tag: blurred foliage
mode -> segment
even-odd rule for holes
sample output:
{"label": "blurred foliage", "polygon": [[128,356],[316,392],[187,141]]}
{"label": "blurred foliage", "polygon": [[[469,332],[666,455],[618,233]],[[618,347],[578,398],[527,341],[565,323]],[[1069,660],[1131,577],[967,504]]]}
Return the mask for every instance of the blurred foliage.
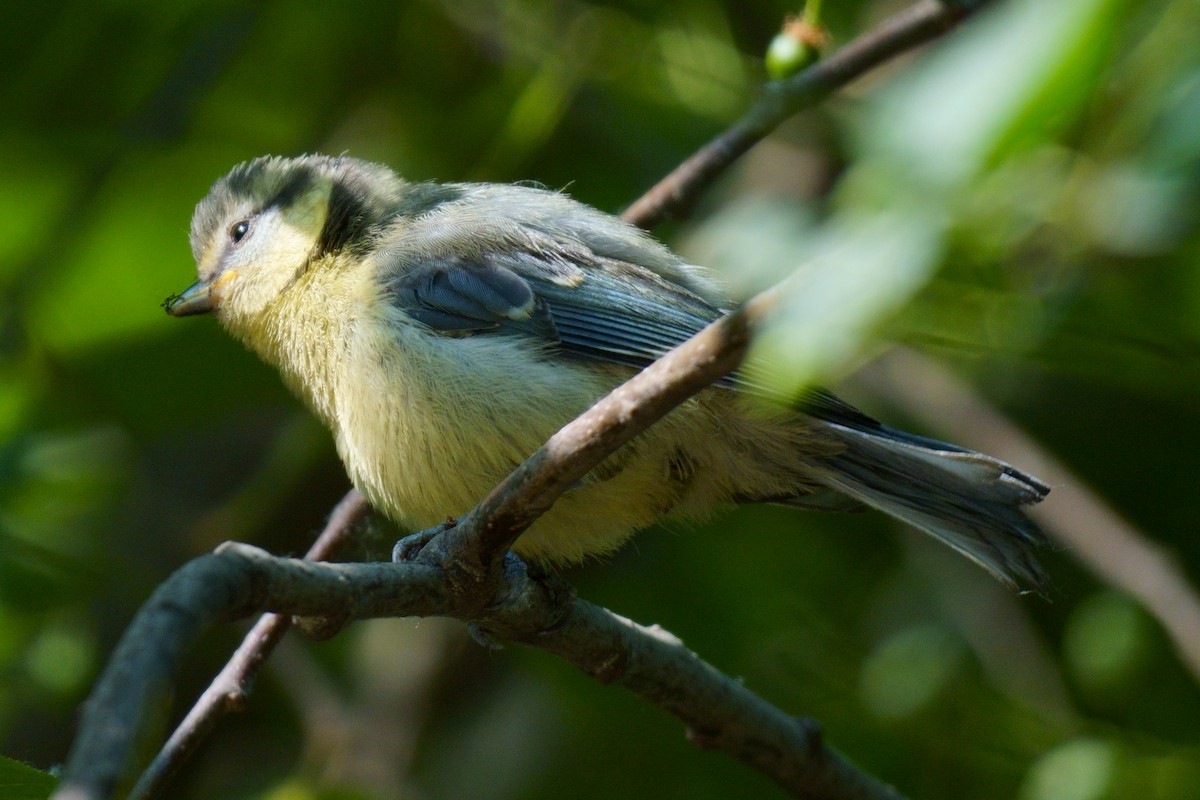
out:
{"label": "blurred foliage", "polygon": [[[186,234],[192,205],[231,164],[262,153],[343,152],[390,163],[414,179],[535,180],[612,211],[622,207],[753,102],[767,46],[794,7],[764,0],[448,2],[51,2],[16,0],[0,11],[3,50],[0,218],[0,753],[47,768],[64,757],[76,708],[135,608],[175,566],[229,538],[287,553],[301,552],[346,484],[327,437],[267,370],[206,320],[169,320],[157,303],[193,279]],[[970,380],[1197,576],[1200,460],[1200,1],[1011,0],[921,54],[874,73],[758,146],[706,197],[697,216],[658,233],[745,294],[805,265],[789,298],[792,314],[763,343],[784,389],[816,375],[832,381],[896,342],[919,347]],[[677,633],[696,651],[788,711],[820,719],[832,744],[914,797],[1055,800],[1193,797],[1200,779],[1200,693],[1154,618],[1056,552],[1045,557],[1058,586],[1052,603],[1007,594],[971,565],[874,515],[843,517],[755,506],[685,532],[646,532],[616,557],[569,574],[585,597]],[[776,790],[731,760],[688,746],[675,720],[536,651],[484,652],[451,623],[382,621],[349,629],[332,642],[285,647],[258,686],[248,714],[225,723],[184,776],[175,797],[299,798],[648,796],[761,797]],[[825,2],[822,17],[836,47],[906,5],[900,0]],[[177,695],[186,704],[223,661],[238,632],[223,629],[201,643]],[[353,557],[383,557],[395,533],[381,524]],[[850,390],[856,403],[902,424],[871,396]]]}

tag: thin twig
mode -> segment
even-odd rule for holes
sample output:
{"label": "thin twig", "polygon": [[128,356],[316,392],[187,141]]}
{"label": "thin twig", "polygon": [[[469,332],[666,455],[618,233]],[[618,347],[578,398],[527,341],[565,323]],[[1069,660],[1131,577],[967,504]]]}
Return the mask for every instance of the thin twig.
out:
{"label": "thin twig", "polygon": [[[632,205],[622,217],[642,226],[652,225],[698,193],[745,151],[788,117],[816,103],[852,79],[892,57],[937,37],[983,5],[983,1],[969,3],[922,0],[793,78],[769,85],[762,98],[741,121],[698,151]],[[466,580],[479,581],[493,579],[500,558],[530,524],[545,512],[559,495],[608,455],[610,441],[627,442],[660,416],[649,406],[631,406],[623,394],[632,381],[604,399],[606,420],[629,416],[630,425],[590,427],[596,419],[590,413],[559,431],[551,440],[507,478],[452,530],[438,538],[442,554],[453,550]],[[669,409],[736,367],[744,354],[748,331],[735,315],[712,325],[700,335],[709,338],[709,349],[695,352],[696,361],[667,368],[661,360],[643,373],[643,381],[662,381],[673,391],[653,400]],[[746,306],[753,313],[764,311],[769,301],[765,292]]]}
{"label": "thin twig", "polygon": [[[160,797],[169,783],[223,716],[244,709],[254,678],[291,625],[292,616],[269,613],[262,616],[246,635],[240,645],[177,727],[139,779],[130,796],[139,800]],[[369,506],[358,491],[352,489],[335,506],[325,527],[305,556],[305,560],[324,561],[331,559],[343,545],[349,541],[358,525],[370,511]]]}
{"label": "thin twig", "polygon": [[930,428],[1021,465],[1048,482],[1054,488],[1049,500],[1031,509],[1031,513],[1084,564],[1103,579],[1137,599],[1163,626],[1182,661],[1200,682],[1200,595],[1190,584],[1178,563],[1087,487],[1086,483],[945,369],[911,351],[895,350],[876,366],[887,377],[871,383],[874,390],[903,405],[904,409]]}
{"label": "thin twig", "polygon": [[622,215],[625,220],[644,228],[652,228],[665,218],[686,212],[702,192],[739,157],[790,117],[819,103],[838,89],[892,58],[939,37],[985,4],[987,0],[972,2],[922,1],[890,18],[874,30],[857,38],[793,77],[767,85],[757,103],[736,123],[703,146],[627,208]]}

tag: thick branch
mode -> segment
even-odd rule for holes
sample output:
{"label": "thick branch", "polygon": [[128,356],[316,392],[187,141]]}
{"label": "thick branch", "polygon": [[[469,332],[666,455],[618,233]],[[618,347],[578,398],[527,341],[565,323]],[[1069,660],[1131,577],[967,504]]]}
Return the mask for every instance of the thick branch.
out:
{"label": "thick branch", "polygon": [[[459,602],[445,594],[446,579],[439,569],[417,562],[393,564],[325,564],[275,557],[248,545],[230,544],[181,568],[159,588],[135,618],[82,714],[81,731],[65,767],[63,784],[54,796],[59,800],[110,797],[147,713],[174,674],[185,651],[209,624],[265,610],[291,615],[314,614],[329,608],[345,608],[348,620],[396,616],[448,615]],[[767,774],[799,797],[826,800],[898,798],[893,790],[864,774],[823,745],[815,723],[791,718],[699,659],[672,636],[658,628],[645,628],[529,577],[519,559],[508,558],[496,595],[485,612],[467,619],[511,640],[529,643],[557,653],[600,680],[623,685],[676,715],[688,725],[694,740],[732,754]]]}
{"label": "thick branch", "polygon": [[877,66],[943,34],[988,1],[922,0],[917,4],[885,21],[880,27],[857,38],[807,69],[786,80],[768,84],[759,100],[739,121],[703,146],[631,205],[621,216],[626,220],[644,228],[652,228],[665,218],[686,212],[702,192],[737,159],[789,117],[815,105],[837,90]]}
{"label": "thick branch", "polygon": [[[160,797],[168,784],[222,717],[244,707],[252,684],[260,669],[291,626],[292,617],[273,613],[263,615],[245,636],[242,643],[180,723],[140,778],[131,795],[135,799]],[[350,490],[333,510],[325,527],[305,556],[308,561],[325,561],[331,559],[351,537],[358,525],[371,510],[358,490]]]}
{"label": "thick branch", "polygon": [[79,731],[63,771],[63,782],[54,795],[58,800],[112,797],[145,719],[175,675],[186,650],[211,625],[263,611],[301,615],[321,614],[331,608],[344,608],[351,619],[372,616],[375,609],[390,608],[403,615],[436,615],[447,605],[443,578],[437,570],[421,564],[322,564],[294,559],[276,559],[248,545],[226,545],[185,565],[158,588],[130,624],[82,711]]}

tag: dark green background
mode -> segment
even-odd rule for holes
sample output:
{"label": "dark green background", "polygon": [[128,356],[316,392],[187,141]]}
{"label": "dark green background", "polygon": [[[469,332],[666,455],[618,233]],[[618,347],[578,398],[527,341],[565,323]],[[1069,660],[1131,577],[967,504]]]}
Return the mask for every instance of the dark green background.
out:
{"label": "dark green background", "polygon": [[[527,2],[9,2],[0,13],[0,164],[0,753],[47,768],[65,757],[78,705],[135,608],[176,566],[230,538],[286,553],[302,552],[347,484],[327,437],[268,370],[205,319],[170,320],[157,305],[194,278],[186,237],[192,206],[233,163],[264,153],[341,152],[387,162],[412,179],[535,180],[616,212],[747,107],[763,79],[760,56],[791,7],[778,2]],[[657,230],[668,242],[744,287],[790,273],[815,241],[859,245],[824,264],[849,299],[908,275],[876,305],[854,311],[814,289],[791,344],[817,341],[806,320],[838,334],[845,349],[799,365],[898,425],[907,420],[847,374],[898,343],[917,348],[969,381],[1195,577],[1200,559],[1200,360],[1200,193],[1200,5],[1196,1],[1009,3],[943,48],[893,65],[785,126],[709,191],[693,218]],[[1200,692],[1154,618],[1060,551],[1045,553],[1053,601],[1009,594],[967,562],[874,514],[842,517],[756,507],[693,529],[646,532],[616,556],[569,573],[584,596],[644,623],[661,623],[712,663],[792,713],[819,718],[830,741],[867,769],[919,798],[1193,798],[1200,781]],[[673,719],[534,650],[483,651],[454,623],[431,620],[359,624],[328,643],[289,642],[260,679],[248,713],[224,723],[179,784],[177,797],[762,797],[778,790],[726,757],[692,748]],[[825,16],[836,44],[867,30],[906,3],[825,0]],[[204,638],[181,680],[173,714],[189,703],[238,638],[233,626]],[[886,218],[936,244],[915,260],[848,223]],[[380,524],[353,557],[384,557],[396,533]]]}

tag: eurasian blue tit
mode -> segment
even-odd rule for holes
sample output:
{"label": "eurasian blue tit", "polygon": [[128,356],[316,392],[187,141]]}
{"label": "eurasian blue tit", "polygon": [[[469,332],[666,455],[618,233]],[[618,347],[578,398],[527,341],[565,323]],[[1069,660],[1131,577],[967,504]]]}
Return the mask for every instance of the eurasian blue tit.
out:
{"label": "eurasian blue tit", "polygon": [[[225,328],[273,366],[331,430],[350,478],[375,507],[407,529],[424,529],[469,509],[558,429],[618,384],[719,317],[731,304],[710,278],[635,227],[556,192],[524,185],[406,182],[387,167],[350,158],[312,155],[295,158],[265,157],[241,164],[217,182],[195,211],[190,234],[200,280],[164,304],[173,316],[212,312]],[[810,390],[794,407],[770,406],[736,375],[690,399],[596,468],[516,541],[519,555],[551,566],[613,551],[635,531],[663,518],[700,520],[733,503],[766,502],[826,510],[878,509],[925,531],[975,561],[1008,585],[1042,588],[1046,580],[1032,553],[1043,535],[1022,509],[1045,498],[1049,487],[1003,462],[956,446],[891,429],[824,391]]]}

